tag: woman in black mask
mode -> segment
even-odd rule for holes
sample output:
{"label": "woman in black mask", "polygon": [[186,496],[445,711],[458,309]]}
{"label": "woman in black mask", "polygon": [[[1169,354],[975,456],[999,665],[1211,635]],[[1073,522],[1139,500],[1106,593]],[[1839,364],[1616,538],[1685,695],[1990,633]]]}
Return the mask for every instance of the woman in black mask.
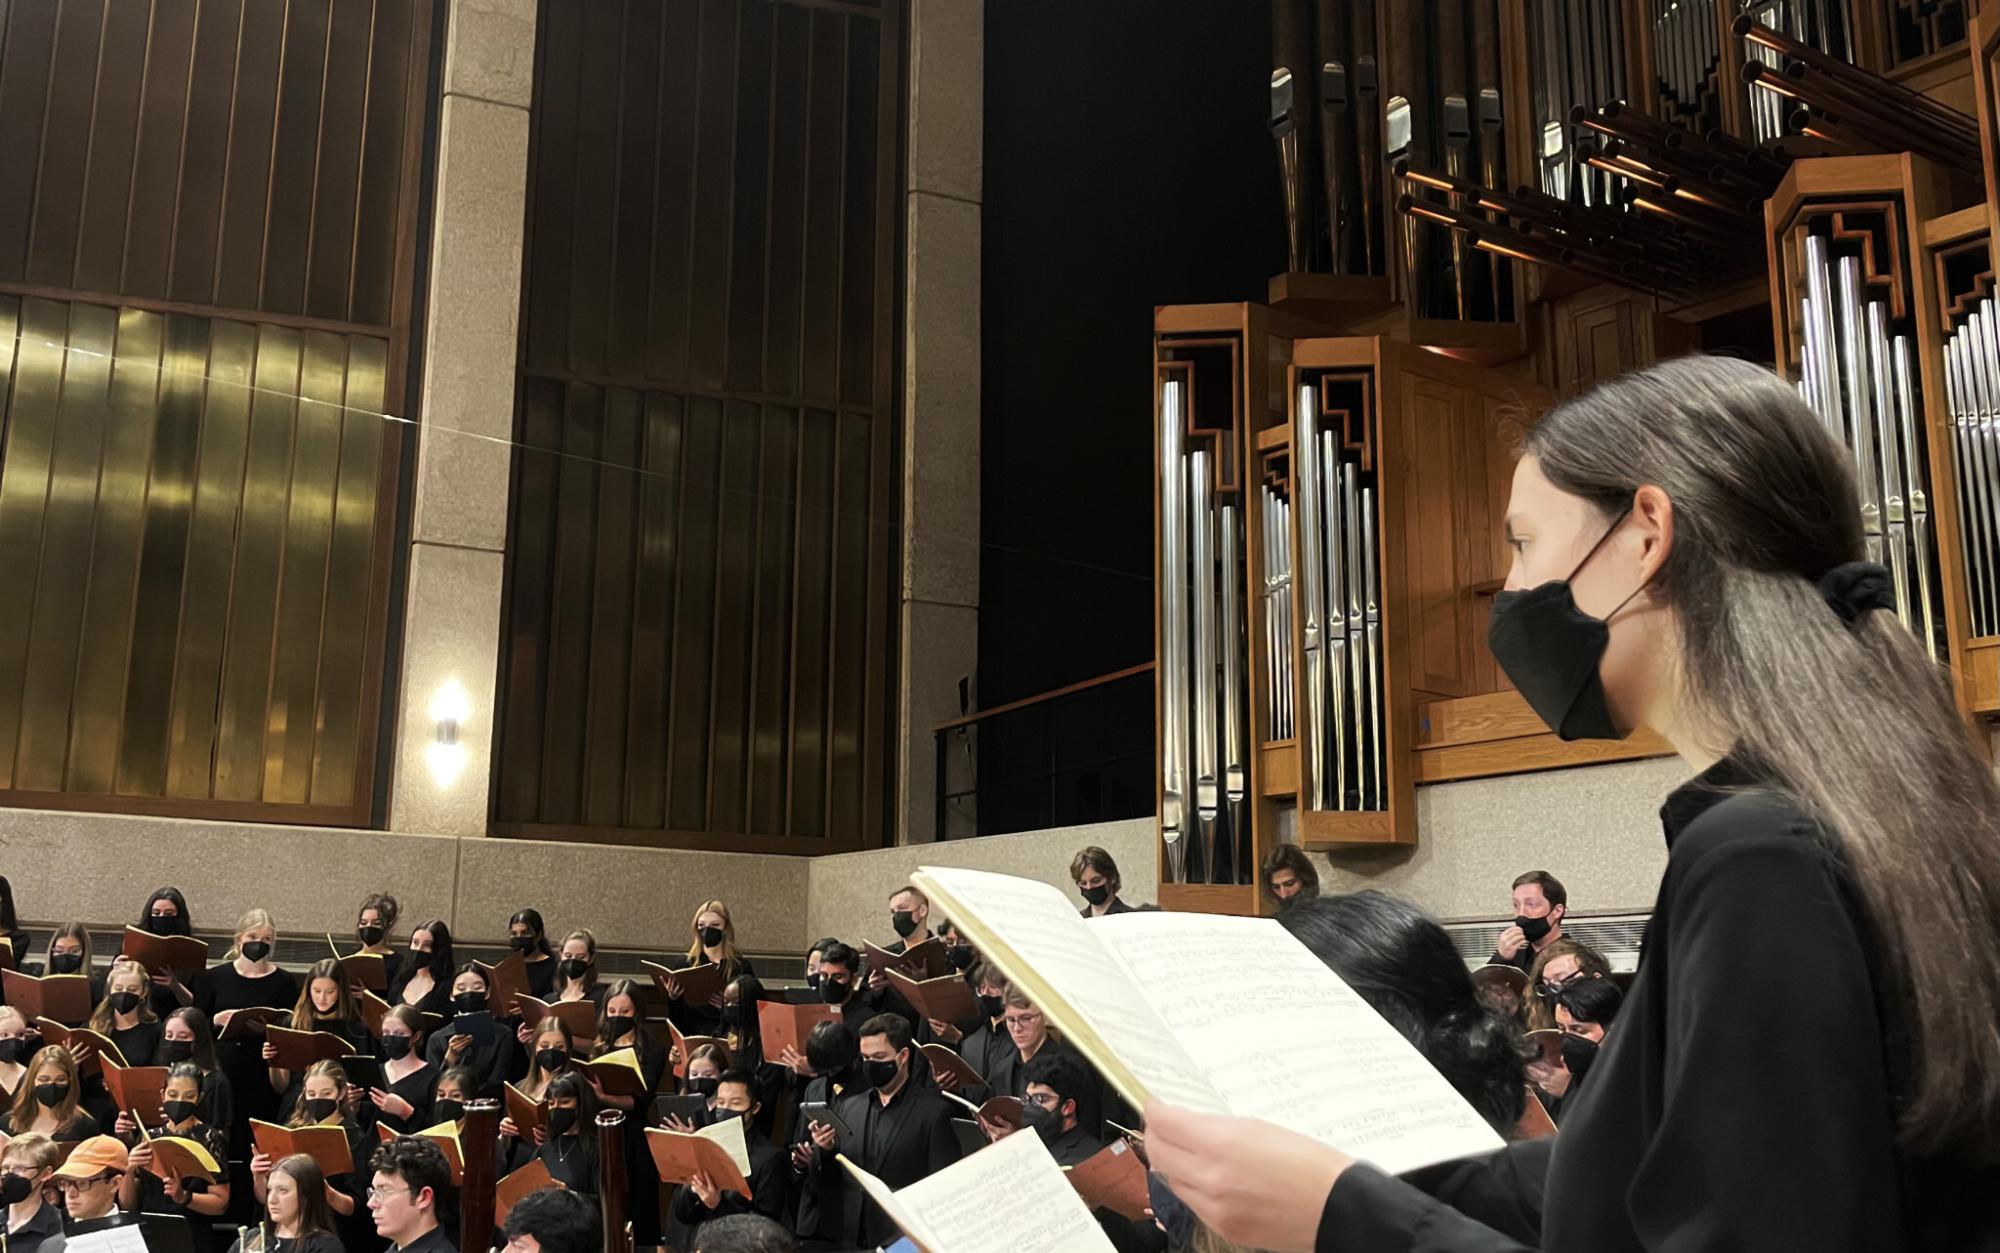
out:
{"label": "woman in black mask", "polygon": [[539,999],[548,1000],[556,977],[556,958],[548,940],[542,916],[534,908],[525,908],[516,912],[509,920],[510,947],[524,956],[531,994]]}
{"label": "woman in black mask", "polygon": [[32,1054],[31,1027],[20,1011],[11,1006],[0,1005],[0,1105],[11,1104],[26,1077],[26,1065]]}
{"label": "woman in black mask", "polygon": [[188,1007],[172,1012],[164,1021],[160,1057],[162,1063],[171,1066],[185,1062],[193,1063],[202,1075],[205,1123],[229,1131],[232,1136],[236,1125],[233,1085],[221,1069],[213,1031],[208,1016],[198,1008]]}
{"label": "woman in black mask", "polygon": [[569,1190],[594,1198],[600,1190],[598,1149],[595,1122],[597,1107],[593,1088],[577,1073],[568,1073],[551,1082],[548,1094],[548,1133],[535,1155],[548,1170],[551,1176]]}
{"label": "woman in black mask", "polygon": [[[219,1171],[214,1183],[195,1177],[164,1180],[152,1170],[152,1144],[132,1130],[118,1133],[130,1143],[129,1167],[119,1183],[119,1205],[125,1211],[178,1215],[188,1220],[196,1251],[212,1248],[212,1223],[226,1212],[231,1197],[226,1170]],[[146,1130],[153,1139],[168,1136],[190,1140],[201,1146],[220,1167],[228,1159],[227,1135],[203,1122],[200,1096],[201,1074],[190,1062],[170,1067],[162,1092],[163,1123]],[[121,1116],[121,1127],[129,1122],[129,1116]]]}
{"label": "woman in black mask", "polygon": [[[1960,716],[1948,675],[1898,616],[1908,581],[1863,556],[1903,535],[1865,537],[1853,459],[1789,383],[1746,361],[1688,357],[1612,380],[1556,408],[1529,432],[1505,522],[1515,563],[1492,611],[1489,646],[1526,701],[1563,739],[1620,737],[1641,724],[1664,736],[1696,775],[1661,806],[1667,857],[1641,964],[1610,1036],[1565,1118],[1537,1230],[1500,1231],[1329,1146],[1252,1121],[1200,1115],[1154,1103],[1145,1120],[1151,1163],[1211,1228],[1235,1243],[1280,1250],[1328,1247],[1359,1231],[1371,1250],[1759,1250],[1964,1249],[2000,1247],[2000,1212],[1992,1200],[2000,1149],[2000,786]],[[1517,1146],[1454,1171],[1496,1177],[1519,1163]]]}
{"label": "woman in black mask", "polygon": [[[150,1066],[156,1063],[163,1030],[150,1005],[150,982],[143,967],[122,957],[112,965],[106,980],[106,994],[89,1019],[89,1028],[110,1039],[130,1066]],[[103,1126],[116,1120],[119,1112],[107,1090],[100,1067],[86,1067],[90,1072],[84,1081],[84,1105]]]}
{"label": "woman in black mask", "polygon": [[[754,963],[737,949],[733,923],[726,905],[721,900],[709,900],[699,907],[690,921],[690,943],[686,955],[685,967],[716,965],[721,967],[724,983],[755,972]],[[664,984],[669,996],[668,1016],[684,1035],[719,1035],[721,1031],[721,993],[704,1005],[691,1003],[682,997],[677,984],[668,979]]]}
{"label": "woman in black mask", "polygon": [[432,1065],[444,1071],[462,1067],[477,1077],[471,1088],[474,1096],[498,1100],[503,1083],[521,1072],[520,1048],[511,1029],[496,1020],[490,1038],[483,1044],[472,1035],[455,1031],[455,1024],[469,1016],[491,1013],[489,980],[486,971],[471,962],[459,967],[451,983],[453,1021],[431,1034],[424,1053]]}
{"label": "woman in black mask", "polygon": [[439,1071],[427,1061],[422,1050],[423,1034],[421,1015],[408,1005],[393,1006],[384,1017],[377,1049],[383,1060],[384,1087],[369,1090],[364,1096],[375,1112],[374,1119],[400,1134],[411,1134],[431,1125],[430,1110]]}
{"label": "woman in black mask", "polygon": [[448,1016],[450,1012],[452,973],[454,968],[453,941],[448,925],[441,919],[433,919],[413,929],[408,949],[403,954],[396,980],[391,983],[389,1000],[393,1004],[409,1005],[421,1013]]}
{"label": "woman in black mask", "polygon": [[[345,1249],[363,1249],[376,1247],[372,1220],[366,1208],[366,1190],[371,1177],[365,1168],[376,1137],[348,1112],[353,1103],[349,1098],[350,1087],[346,1073],[337,1062],[321,1061],[307,1069],[299,1102],[285,1124],[293,1128],[317,1125],[339,1126],[346,1134],[352,1159],[359,1169],[325,1178],[326,1196]],[[258,1204],[264,1204],[273,1160],[260,1151],[254,1151],[248,1166]]]}
{"label": "woman in black mask", "polygon": [[80,1105],[82,1092],[75,1056],[63,1046],[48,1045],[40,1049],[28,1066],[27,1079],[16,1094],[11,1108],[0,1115],[0,1133],[11,1136],[37,1131],[59,1141],[82,1141],[100,1133],[98,1121]]}
{"label": "woman in black mask", "polygon": [[601,1006],[604,991],[598,980],[596,963],[597,947],[594,934],[586,929],[579,928],[571,931],[564,939],[559,951],[553,1001],[588,1001]]}
{"label": "woman in black mask", "polygon": [[[54,975],[83,976],[89,980],[90,998],[92,1005],[102,1000],[104,993],[102,977],[94,970],[89,932],[82,922],[71,921],[61,925],[52,935],[39,971],[42,977]],[[84,1019],[73,1022],[65,1022],[64,1026],[82,1026]]]}
{"label": "woman in black mask", "polygon": [[444,1070],[439,1077],[431,1110],[434,1125],[446,1123],[460,1124],[464,1118],[466,1105],[480,1098],[480,1076],[469,1067],[455,1066]]}
{"label": "woman in black mask", "polygon": [[[159,936],[192,936],[191,918],[185,897],[177,887],[164,886],[155,890],[142,906],[136,926],[140,929]],[[187,981],[183,983],[171,972],[151,973],[153,1009],[162,1018],[194,1000],[194,985],[199,979],[199,971],[184,976]]]}
{"label": "woman in black mask", "polygon": [[[668,1063],[668,1049],[645,1027],[639,1004],[637,982],[621,978],[607,988],[589,1056],[595,1060],[626,1049],[634,1052],[646,1093],[657,1092]],[[657,1176],[645,1138],[649,1100],[605,1093],[599,1085],[591,1085],[596,1104],[627,1111],[624,1127],[629,1219],[636,1245],[647,1246],[659,1243],[659,1214]]]}
{"label": "woman in black mask", "polygon": [[393,934],[399,914],[399,904],[394,896],[386,893],[374,893],[364,899],[357,916],[356,937],[360,947],[358,952],[380,956],[384,959],[385,972],[388,985],[394,986],[403,955],[393,944]]}
{"label": "woman in black mask", "polygon": [[[250,1007],[291,1010],[300,995],[297,980],[271,960],[276,931],[269,913],[253,908],[239,919],[232,947],[223,962],[207,970],[197,989],[197,1004],[220,1035],[237,1012]],[[255,1033],[217,1041],[216,1048],[222,1071],[228,1076],[235,1104],[229,1132],[233,1143],[249,1144],[248,1120],[275,1121],[279,1114],[278,1094],[271,1089],[268,1068],[262,1057],[262,1034]]]}

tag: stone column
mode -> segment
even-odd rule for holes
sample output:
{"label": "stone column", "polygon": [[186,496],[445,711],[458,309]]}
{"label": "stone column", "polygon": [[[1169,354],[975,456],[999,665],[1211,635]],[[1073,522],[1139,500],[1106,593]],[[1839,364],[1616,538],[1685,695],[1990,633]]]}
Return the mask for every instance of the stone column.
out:
{"label": "stone column", "polygon": [[[536,0],[450,0],[438,146],[409,561],[396,756],[389,820],[393,830],[470,836],[485,835],[510,467]],[[440,719],[456,725],[441,738]]]}
{"label": "stone column", "polygon": [[984,0],[914,0],[910,3],[906,215],[903,536],[900,593],[898,843],[926,842],[936,838],[934,726],[958,715],[958,680],[975,674],[979,583],[980,315]]}

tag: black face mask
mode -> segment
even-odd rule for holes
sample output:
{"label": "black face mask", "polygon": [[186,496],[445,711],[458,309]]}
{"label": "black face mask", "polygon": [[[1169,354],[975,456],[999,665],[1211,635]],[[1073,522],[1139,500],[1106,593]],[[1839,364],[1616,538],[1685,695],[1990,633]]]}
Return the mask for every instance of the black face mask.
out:
{"label": "black face mask", "polygon": [[1036,1102],[1023,1099],[1023,1115],[1025,1125],[1035,1131],[1045,1141],[1053,1140],[1062,1134],[1062,1121],[1057,1112],[1040,1105]]}
{"label": "black face mask", "polygon": [[962,972],[970,968],[974,962],[976,955],[974,951],[970,946],[960,945],[948,949],[946,954],[948,963],[952,969]]}
{"label": "black face mask", "polygon": [[913,911],[897,910],[892,912],[892,925],[898,936],[906,938],[915,933],[917,926]]}
{"label": "black face mask", "polygon": [[254,963],[261,962],[270,955],[271,947],[269,943],[261,941],[250,941],[242,944],[240,948],[241,955],[248,961]]}
{"label": "black face mask", "polygon": [[462,1102],[446,1098],[442,1098],[435,1101],[433,1105],[434,1116],[440,1121],[456,1122],[464,1116],[464,1107]]}
{"label": "black face mask", "polygon": [[322,1122],[333,1114],[339,1105],[338,1099],[330,1098],[309,1098],[302,1101],[302,1107],[309,1119],[316,1123]]}
{"label": "black face mask", "polygon": [[845,1001],[849,985],[843,980],[826,979],[820,983],[819,988],[824,1003],[831,1005],[838,1005]]}
{"label": "black face mask", "polygon": [[0,1063],[12,1064],[18,1062],[22,1052],[23,1040],[19,1038],[0,1039]]}
{"label": "black face mask", "polygon": [[487,1008],[488,998],[485,993],[469,992],[455,995],[453,999],[454,1009],[460,1014],[470,1014],[482,1012]]}
{"label": "black face mask", "polygon": [[169,1039],[162,1042],[162,1057],[165,1062],[172,1064],[193,1060],[194,1041]]}
{"label": "black face mask", "polygon": [[576,1127],[578,1112],[575,1107],[552,1107],[548,1112],[548,1131],[551,1136],[562,1136],[570,1133]]}
{"label": "black face mask", "polygon": [[702,945],[709,948],[719,947],[725,940],[725,930],[720,927],[701,927],[698,933],[698,937]]}
{"label": "black face mask", "polygon": [[409,1055],[412,1045],[412,1038],[406,1035],[396,1036],[385,1035],[380,1038],[381,1054],[389,1060],[399,1060]]}
{"label": "black face mask", "polygon": [[432,959],[432,952],[409,949],[405,954],[405,963],[411,971],[425,971],[429,966]]}
{"label": "black face mask", "polygon": [[59,953],[50,956],[48,965],[51,973],[62,974],[75,974],[82,966],[82,955],[77,953]]}
{"label": "black face mask", "polygon": [[357,928],[357,937],[364,946],[373,946],[378,944],[384,939],[385,931],[381,926],[364,925]]}
{"label": "black face mask", "polygon": [[116,1014],[128,1014],[136,1010],[141,1002],[140,994],[127,991],[113,992],[108,998],[110,1007]]}
{"label": "black face mask", "polygon": [[1551,923],[1547,917],[1533,918],[1522,916],[1516,916],[1513,921],[1514,925],[1522,931],[1525,938],[1531,943],[1537,943],[1545,937],[1551,929]]}
{"label": "black face mask", "polygon": [[805,982],[808,989],[817,990],[820,986],[820,975],[817,971],[807,974]]}
{"label": "black face mask", "polygon": [[635,1025],[635,1019],[627,1015],[610,1015],[605,1018],[601,1038],[608,1040],[616,1040],[631,1032]]}
{"label": "black face mask", "polygon": [[547,1048],[536,1051],[535,1061],[542,1070],[552,1073],[559,1071],[568,1063],[569,1055],[564,1049]]}
{"label": "black face mask", "polygon": [[181,932],[180,919],[178,915],[169,915],[149,914],[145,921],[145,929],[152,934],[162,936],[178,934]]}
{"label": "black face mask", "polygon": [[1005,999],[1003,995],[987,995],[981,994],[978,998],[981,1010],[989,1019],[997,1019],[1003,1016],[1005,1005]]}
{"label": "black face mask", "polygon": [[581,980],[589,969],[589,961],[582,959],[563,959],[559,966],[559,972],[565,979],[576,980]]}
{"label": "black face mask", "polygon": [[895,1082],[899,1073],[899,1064],[893,1060],[863,1060],[863,1072],[870,1085],[879,1091],[887,1088]]}
{"label": "black face mask", "polygon": [[34,1086],[34,1094],[38,1102],[44,1107],[53,1108],[61,1104],[67,1097],[71,1089],[69,1083],[41,1083]]}
{"label": "black face mask", "polygon": [[1597,1056],[1599,1047],[1597,1043],[1573,1034],[1565,1034],[1561,1042],[1561,1051],[1564,1063],[1571,1075],[1573,1084],[1582,1080]]}
{"label": "black face mask", "polygon": [[515,935],[510,938],[510,947],[515,951],[525,953],[531,951],[535,948],[535,938],[531,935]]}
{"label": "black face mask", "polygon": [[1089,904],[1093,906],[1103,906],[1111,897],[1111,891],[1108,885],[1099,885],[1094,887],[1080,889],[1081,896]]}
{"label": "black face mask", "polygon": [[27,1199],[35,1190],[35,1184],[27,1177],[9,1174],[0,1178],[0,1204],[11,1206]]}
{"label": "black face mask", "polygon": [[719,1077],[713,1076],[704,1076],[696,1078],[690,1078],[687,1082],[687,1088],[690,1093],[708,1097],[714,1096],[718,1089],[719,1083]]}
{"label": "black face mask", "polygon": [[197,1102],[175,1100],[162,1102],[162,1110],[168,1122],[172,1124],[180,1124],[195,1117],[199,1107]]}
{"label": "black face mask", "polygon": [[1620,740],[1630,733],[1616,726],[1607,705],[1599,671],[1609,640],[1608,621],[1646,587],[1643,582],[1602,620],[1581,612],[1574,599],[1572,581],[1631,512],[1627,507],[1566,577],[1523,591],[1501,591],[1493,599],[1487,646],[1505,673],[1537,714],[1562,740],[1593,739]]}

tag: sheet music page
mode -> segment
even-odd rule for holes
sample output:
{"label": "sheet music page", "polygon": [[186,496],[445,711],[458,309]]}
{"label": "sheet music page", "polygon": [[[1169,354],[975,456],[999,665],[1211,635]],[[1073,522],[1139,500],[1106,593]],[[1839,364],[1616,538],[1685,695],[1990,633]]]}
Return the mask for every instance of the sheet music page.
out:
{"label": "sheet music page", "polygon": [[150,1253],[140,1226],[133,1224],[67,1238],[65,1247],[78,1253]]}
{"label": "sheet music page", "polygon": [[[958,922],[980,952],[1033,995],[1039,981],[1067,1002],[1067,1009],[1043,1005],[1044,1012],[1073,1013],[1107,1047],[1142,1091],[1126,1091],[1114,1066],[1098,1055],[1090,1036],[1059,1022],[1071,1039],[1136,1106],[1150,1094],[1188,1108],[1220,1112],[1227,1108],[1163,1025],[1160,1016],[1117,959],[1095,936],[1095,924],[1086,924],[1065,894],[1048,884],[1007,875],[952,868],[923,867],[913,879],[940,901],[940,912]],[[1176,919],[1186,915],[1147,914],[1153,918]],[[1028,970],[1015,969],[1016,955]]]}
{"label": "sheet music page", "polygon": [[1236,1115],[1263,1119],[1326,1142],[1392,1173],[1499,1148],[1503,1140],[1404,1037],[1275,920],[1147,912],[1099,918],[1092,925],[1105,944],[1117,952],[1163,1020]]}
{"label": "sheet music page", "polygon": [[897,1200],[937,1242],[931,1253],[1079,1253],[1086,1250],[1111,1250],[1111,1244],[1038,1135],[1024,1132],[1012,1135],[896,1193]]}
{"label": "sheet music page", "polygon": [[715,1142],[724,1150],[746,1180],[751,1176],[743,1118],[730,1117],[696,1130],[695,1135]]}

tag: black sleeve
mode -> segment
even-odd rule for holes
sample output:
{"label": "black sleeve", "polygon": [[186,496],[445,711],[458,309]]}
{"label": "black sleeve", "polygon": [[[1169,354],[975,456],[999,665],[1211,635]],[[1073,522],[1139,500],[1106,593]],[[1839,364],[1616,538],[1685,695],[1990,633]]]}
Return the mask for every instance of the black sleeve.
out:
{"label": "black sleeve", "polygon": [[1357,1162],[1342,1172],[1323,1205],[1315,1246],[1316,1253],[1345,1253],[1356,1249],[1380,1253],[1529,1253],[1533,1249],[1471,1219],[1408,1183]]}
{"label": "black sleeve", "polygon": [[937,1106],[936,1115],[931,1121],[928,1129],[927,1162],[926,1176],[958,1161],[960,1153],[957,1137],[952,1128],[947,1103],[941,1098],[935,1098]]}

